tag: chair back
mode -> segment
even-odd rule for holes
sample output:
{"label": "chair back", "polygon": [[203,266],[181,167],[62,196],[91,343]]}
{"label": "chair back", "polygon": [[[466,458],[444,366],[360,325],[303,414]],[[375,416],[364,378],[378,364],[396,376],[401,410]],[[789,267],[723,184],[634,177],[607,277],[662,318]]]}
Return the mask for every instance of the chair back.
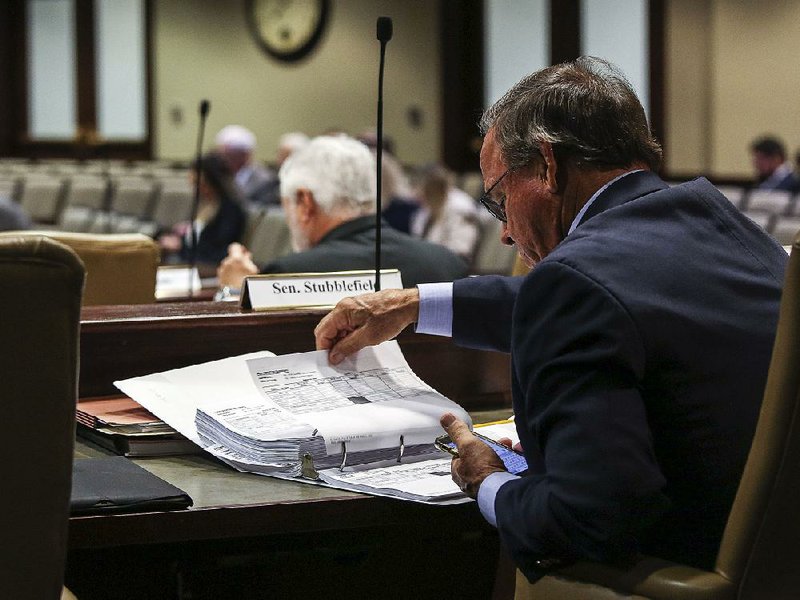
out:
{"label": "chair back", "polygon": [[760,415],[749,456],[723,537],[715,571],[733,581],[739,582],[738,600],[796,598],[800,593],[800,518],[797,511],[800,494],[800,237],[796,237],[792,245],[781,303],[779,322]]}
{"label": "chair back", "polygon": [[[49,231],[24,232],[28,235],[43,235],[56,240],[72,248],[84,263],[87,275],[83,301],[84,305],[127,304],[151,303],[155,301],[156,274],[160,256],[159,248],[156,242],[143,234],[104,234]],[[20,235],[20,232],[0,233],[0,240],[5,236]]]}
{"label": "chair back", "polygon": [[75,253],[63,245],[42,236],[10,237],[0,240],[0,284],[7,289],[0,296],[0,340],[4,349],[0,368],[2,387],[3,434],[0,438],[0,456],[4,462],[3,492],[0,496],[0,530],[6,557],[0,561],[0,597],[18,600],[57,600],[61,594],[65,567],[75,424],[80,307],[85,268]]}
{"label": "chair back", "polygon": [[252,254],[254,262],[258,265],[264,265],[279,257],[291,253],[291,245],[290,232],[282,209],[267,209],[262,212],[253,214],[248,217],[248,222],[252,218],[254,222],[248,224],[244,237],[246,246]]}

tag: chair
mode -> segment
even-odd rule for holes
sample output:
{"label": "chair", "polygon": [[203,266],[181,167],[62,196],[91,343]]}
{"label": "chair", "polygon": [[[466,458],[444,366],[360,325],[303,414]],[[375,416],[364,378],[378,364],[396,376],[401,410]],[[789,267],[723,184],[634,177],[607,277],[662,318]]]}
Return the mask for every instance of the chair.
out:
{"label": "chair", "polygon": [[742,212],[746,216],[758,226],[765,230],[769,230],[774,215],[768,212],[746,210]]}
{"label": "chair", "polygon": [[740,209],[744,207],[746,196],[744,188],[737,186],[717,186],[717,188],[733,205]]}
{"label": "chair", "polygon": [[118,177],[113,180],[110,205],[113,212],[119,214],[131,216],[141,219],[149,219],[154,199],[155,185],[153,180],[140,177]]}
{"label": "chair", "polygon": [[776,220],[772,226],[771,235],[782,245],[790,245],[800,230],[800,217],[790,217],[782,216],[776,218]]}
{"label": "chair", "polygon": [[24,179],[20,200],[20,204],[22,208],[34,222],[51,224],[56,223],[60,214],[64,185],[60,177],[38,174],[31,174]]}
{"label": "chair", "polygon": [[68,248],[50,239],[27,235],[0,239],[0,281],[7,292],[0,294],[0,337],[4,351],[2,366],[3,434],[0,438],[0,455],[4,459],[3,492],[0,496],[0,529],[6,556],[0,563],[0,597],[18,600],[56,600],[61,596],[67,552],[67,538],[75,424],[79,327],[84,268],[77,256]]}
{"label": "chair", "polygon": [[[25,234],[43,235],[67,245],[78,254],[85,266],[87,274],[83,305],[128,304],[151,303],[155,301],[155,291],[156,275],[160,252],[157,243],[143,234],[100,234],[53,231],[25,232]],[[21,232],[0,232],[0,240],[16,235]]]}
{"label": "chair", "polygon": [[791,201],[791,193],[787,191],[775,190],[754,190],[750,192],[747,203],[747,211],[762,211],[772,215],[782,215],[787,214]]}
{"label": "chair", "polygon": [[[268,209],[262,212],[257,212],[248,216],[248,223],[244,237],[245,244],[252,254],[254,262],[258,265],[264,265],[278,257],[288,254],[291,250],[290,234],[283,211],[279,209]],[[252,227],[249,223],[250,219],[254,219]]]}
{"label": "chair", "polygon": [[168,230],[178,223],[190,221],[193,201],[193,190],[188,177],[172,177],[160,179],[159,191],[152,219],[160,230]]}
{"label": "chair", "polygon": [[800,366],[800,235],[793,242],[782,298],[778,328],[760,415],[751,449],[722,539],[714,570],[705,571],[645,556],[633,568],[626,570],[595,563],[579,563],[548,576],[531,585],[518,572],[517,599],[581,598],[587,600],[609,600],[627,598],[658,600],[775,600],[797,598],[800,593],[800,521],[797,512],[797,502],[800,497]]}
{"label": "chair", "polygon": [[481,233],[475,251],[472,271],[479,274],[511,274],[517,254],[514,247],[503,245],[500,241],[500,231],[503,225],[499,220],[492,218],[481,223]]}

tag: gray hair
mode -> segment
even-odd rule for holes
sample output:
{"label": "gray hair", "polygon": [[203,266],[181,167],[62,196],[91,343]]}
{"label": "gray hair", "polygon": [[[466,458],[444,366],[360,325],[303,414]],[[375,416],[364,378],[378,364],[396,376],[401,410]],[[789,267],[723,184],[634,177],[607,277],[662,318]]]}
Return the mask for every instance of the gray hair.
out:
{"label": "gray hair", "polygon": [[352,216],[374,213],[376,209],[376,200],[375,161],[370,151],[363,143],[344,135],[316,137],[303,147],[292,154],[281,167],[279,173],[281,197],[293,199],[298,190],[304,188],[311,191],[317,204],[325,213]]}
{"label": "gray hair", "polygon": [[643,162],[655,171],[661,162],[661,147],[651,134],[644,110],[626,77],[611,63],[595,57],[580,57],[574,61],[545,68],[523,78],[482,115],[480,127],[484,136],[492,127],[502,155],[508,168],[522,168],[541,155],[541,142],[552,144],[557,159],[572,160],[578,168],[603,168],[626,167],[635,162]]}

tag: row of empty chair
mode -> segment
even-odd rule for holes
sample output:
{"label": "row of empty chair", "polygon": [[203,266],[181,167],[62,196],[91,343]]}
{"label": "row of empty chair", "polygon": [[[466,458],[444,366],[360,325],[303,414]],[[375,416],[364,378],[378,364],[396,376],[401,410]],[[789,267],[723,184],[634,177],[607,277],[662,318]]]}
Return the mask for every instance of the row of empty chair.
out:
{"label": "row of empty chair", "polygon": [[783,245],[791,244],[795,236],[800,229],[800,194],[795,195],[788,191],[749,189],[736,186],[719,186],[720,191],[738,208],[753,221],[773,236],[777,241]]}
{"label": "row of empty chair", "polygon": [[190,218],[193,194],[188,177],[181,175],[158,179],[134,176],[109,177],[101,175],[83,174],[67,177],[36,173],[18,179],[0,175],[0,195],[16,201],[35,223],[54,226],[67,231],[124,232],[136,231],[151,235]]}

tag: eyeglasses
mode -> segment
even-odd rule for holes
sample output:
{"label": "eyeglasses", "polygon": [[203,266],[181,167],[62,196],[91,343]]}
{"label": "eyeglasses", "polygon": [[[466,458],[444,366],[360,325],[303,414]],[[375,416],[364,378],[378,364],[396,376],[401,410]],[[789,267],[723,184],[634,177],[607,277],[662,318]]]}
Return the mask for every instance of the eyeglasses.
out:
{"label": "eyeglasses", "polygon": [[503,222],[507,222],[506,210],[505,209],[506,197],[504,193],[498,202],[491,198],[491,193],[495,188],[512,169],[507,169],[485,192],[479,199],[481,203],[492,216]]}

